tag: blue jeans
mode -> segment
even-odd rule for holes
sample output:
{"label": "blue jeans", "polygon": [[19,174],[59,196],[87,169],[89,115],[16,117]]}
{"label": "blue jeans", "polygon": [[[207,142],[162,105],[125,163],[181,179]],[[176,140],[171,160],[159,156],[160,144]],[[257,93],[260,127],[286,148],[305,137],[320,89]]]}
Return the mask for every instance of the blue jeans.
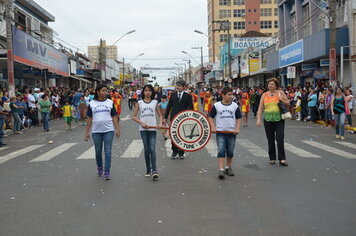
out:
{"label": "blue jeans", "polygon": [[47,112],[41,112],[41,114],[43,125],[44,130],[49,130],[49,113]]}
{"label": "blue jeans", "polygon": [[102,168],[103,166],[102,153],[103,147],[103,143],[104,143],[105,163],[105,171],[109,171],[111,167],[111,156],[112,146],[114,135],[114,131],[108,131],[110,132],[102,133],[92,133],[92,136],[95,147],[95,153],[97,166]]}
{"label": "blue jeans", "polygon": [[14,127],[13,129],[16,133],[16,131],[20,131],[21,129],[21,120],[18,112],[14,112],[12,113],[14,120]]}
{"label": "blue jeans", "polygon": [[156,151],[155,147],[156,143],[156,131],[140,131],[140,132],[144,147],[144,151],[146,166],[148,172],[152,171],[156,171]]}
{"label": "blue jeans", "polygon": [[218,147],[218,152],[217,157],[219,158],[223,158],[227,157],[228,158],[232,158],[234,154],[234,150],[236,141],[236,135],[232,134],[218,134],[220,133],[216,134],[217,145]]}
{"label": "blue jeans", "polygon": [[345,112],[344,113],[338,114],[336,114],[334,115],[335,119],[335,123],[336,135],[344,136],[344,132],[345,120],[346,115]]}
{"label": "blue jeans", "polygon": [[5,123],[5,119],[0,119],[0,144],[2,145],[3,144],[2,139],[4,134],[3,131],[3,127]]}

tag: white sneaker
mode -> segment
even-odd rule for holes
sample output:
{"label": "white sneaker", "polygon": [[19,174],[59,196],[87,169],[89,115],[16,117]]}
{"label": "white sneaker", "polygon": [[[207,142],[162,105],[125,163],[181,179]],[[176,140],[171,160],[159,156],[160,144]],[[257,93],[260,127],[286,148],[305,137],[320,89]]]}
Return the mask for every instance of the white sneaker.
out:
{"label": "white sneaker", "polygon": [[340,137],[340,135],[336,135],[336,139],[339,139]]}
{"label": "white sneaker", "polygon": [[345,140],[345,137],[343,136],[341,136],[341,140]]}

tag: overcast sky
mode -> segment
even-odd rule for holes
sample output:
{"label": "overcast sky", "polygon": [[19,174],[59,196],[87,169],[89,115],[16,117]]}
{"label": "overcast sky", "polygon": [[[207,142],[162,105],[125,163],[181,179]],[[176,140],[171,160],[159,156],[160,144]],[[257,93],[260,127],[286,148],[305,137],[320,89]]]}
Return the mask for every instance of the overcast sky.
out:
{"label": "overcast sky", "polygon": [[[126,36],[117,43],[119,59],[124,58],[129,62],[139,54],[144,53],[146,54],[132,63],[134,67],[138,68],[147,64],[151,66],[174,66],[174,63],[185,63],[181,60],[190,58],[180,52],[183,50],[188,52],[200,63],[200,51],[190,48],[196,46],[203,46],[204,52],[204,61],[208,61],[207,47],[208,41],[207,37],[193,32],[195,28],[207,33],[207,0],[181,0],[177,1],[169,0],[65,0],[58,1],[48,0],[34,0],[40,5],[51,13],[56,18],[55,22],[50,24],[60,39],[80,49],[81,52],[87,53],[87,45],[98,45],[100,38],[105,39],[109,45],[113,43],[125,33],[134,29],[136,32]],[[150,76],[159,76],[159,84],[164,84],[163,79],[168,78],[169,71],[160,74],[153,72]],[[196,62],[192,59],[192,66],[197,66]]]}

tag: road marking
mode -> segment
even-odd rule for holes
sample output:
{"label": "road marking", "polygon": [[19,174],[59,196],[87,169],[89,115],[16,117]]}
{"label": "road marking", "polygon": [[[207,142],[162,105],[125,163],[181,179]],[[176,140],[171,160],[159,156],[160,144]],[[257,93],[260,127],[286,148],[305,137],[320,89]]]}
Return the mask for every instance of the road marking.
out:
{"label": "road marking", "polygon": [[333,141],[336,143],[346,146],[350,148],[356,149],[356,144],[348,142],[340,141]]}
{"label": "road marking", "polygon": [[307,144],[323,150],[334,154],[336,155],[350,159],[356,159],[356,155],[349,153],[333,147],[327,146],[329,145],[322,144],[318,142],[306,140],[305,140],[301,142],[303,142]]}
{"label": "road marking", "polygon": [[26,147],[22,149],[5,155],[0,157],[0,164],[1,164],[12,159],[27,153],[32,151],[45,145],[32,145],[27,147]]}
{"label": "road marking", "polygon": [[121,157],[122,158],[139,158],[141,153],[143,150],[143,144],[141,139],[136,139],[134,140],[133,140]]}
{"label": "road marking", "polygon": [[78,143],[66,143],[61,145],[57,147],[56,147],[49,151],[34,159],[29,162],[37,162],[48,161],[52,159],[70,148]]}
{"label": "road marking", "polygon": [[0,147],[0,151],[2,151],[8,148],[9,147]]}
{"label": "road marking", "polygon": [[80,155],[80,156],[76,158],[77,160],[90,159],[95,159],[95,146],[90,147],[87,151],[86,151]]}
{"label": "road marking", "polygon": [[171,145],[171,139],[167,139],[165,142],[165,146],[167,155],[169,157],[170,156],[172,151],[171,152],[171,147],[172,143]]}
{"label": "road marking", "polygon": [[211,157],[216,157],[217,155],[217,145],[215,140],[211,139],[210,140],[206,145],[205,148],[206,148]]}
{"label": "road marking", "polygon": [[126,121],[131,119],[130,115],[128,115],[124,118],[120,118],[120,121]]}
{"label": "road marking", "polygon": [[268,156],[267,152],[260,147],[251,142],[246,139],[237,139],[238,144],[252,154],[257,157],[266,157]]}
{"label": "road marking", "polygon": [[316,154],[311,153],[300,148],[294,146],[288,143],[285,143],[285,150],[286,150],[295,154],[301,157],[314,158],[322,158],[318,155],[314,155]]}

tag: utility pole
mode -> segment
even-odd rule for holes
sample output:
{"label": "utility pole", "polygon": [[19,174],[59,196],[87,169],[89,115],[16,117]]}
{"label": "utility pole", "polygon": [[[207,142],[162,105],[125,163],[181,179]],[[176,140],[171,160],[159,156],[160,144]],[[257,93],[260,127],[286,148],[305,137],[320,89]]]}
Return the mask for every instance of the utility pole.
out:
{"label": "utility pole", "polygon": [[103,81],[102,70],[104,60],[103,49],[103,41],[104,40],[100,39],[99,52],[99,60],[100,76],[100,83],[101,85]]}
{"label": "utility pole", "polygon": [[189,58],[188,62],[189,66],[189,84],[191,84],[191,61]]}
{"label": "utility pole", "polygon": [[11,11],[13,3],[13,0],[6,0],[5,3],[5,8],[6,28],[7,48],[7,60],[8,80],[8,85],[9,93],[10,97],[15,96],[15,90],[14,71],[14,59],[13,55],[12,34],[12,29],[11,18],[12,20]]}
{"label": "utility pole", "polygon": [[201,77],[200,79],[202,83],[204,79],[204,72],[203,57],[203,47],[192,47],[192,49],[200,49],[201,59]]}
{"label": "utility pole", "polygon": [[122,72],[123,76],[123,81],[125,86],[125,60],[123,57],[123,63],[122,61],[123,67],[123,74]]}
{"label": "utility pole", "polygon": [[336,16],[336,9],[337,3],[336,5],[336,0],[329,0],[329,75],[330,79],[335,81],[335,83],[337,79],[336,66]]}
{"label": "utility pole", "polygon": [[[228,50],[227,55],[228,53],[228,59],[227,57],[228,63],[228,71],[229,79],[232,79],[231,62],[231,47],[230,40],[231,42],[230,27],[231,29],[230,21],[228,20],[224,20],[220,21],[212,21],[213,23],[217,23],[219,24],[219,28],[217,29],[213,29],[213,32],[217,32],[215,31],[221,32],[219,31],[227,32],[227,36]],[[229,83],[230,85],[231,87],[231,83]]]}

